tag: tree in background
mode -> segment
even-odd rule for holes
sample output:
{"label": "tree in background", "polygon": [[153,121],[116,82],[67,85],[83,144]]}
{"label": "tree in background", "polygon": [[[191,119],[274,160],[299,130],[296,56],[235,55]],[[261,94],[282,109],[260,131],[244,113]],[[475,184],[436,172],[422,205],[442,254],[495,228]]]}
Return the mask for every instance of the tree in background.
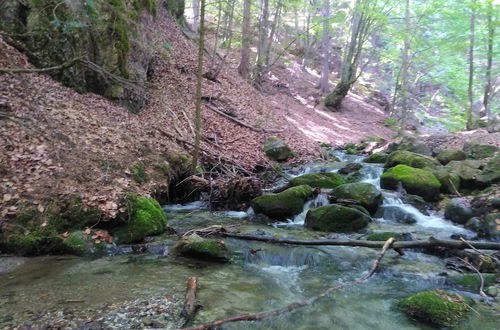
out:
{"label": "tree in background", "polygon": [[322,16],[323,20],[322,51],[321,71],[320,86],[320,90],[321,96],[329,92],[329,78],[330,70],[329,66],[331,42],[330,41],[330,26],[331,24],[328,18],[330,17],[330,0],[323,0]]}
{"label": "tree in background", "polygon": [[249,79],[250,69],[250,49],[251,37],[250,24],[251,4],[251,0],[243,0],[243,12],[242,33],[242,37],[241,58],[240,63],[238,69],[239,74],[245,79]]}
{"label": "tree in background", "polygon": [[470,6],[470,19],[469,52],[469,59],[468,57],[469,65],[468,93],[468,103],[466,119],[466,128],[469,130],[473,129],[474,126],[472,117],[474,102],[473,86],[474,80],[474,57],[475,35],[476,7],[476,0],[472,0]]}

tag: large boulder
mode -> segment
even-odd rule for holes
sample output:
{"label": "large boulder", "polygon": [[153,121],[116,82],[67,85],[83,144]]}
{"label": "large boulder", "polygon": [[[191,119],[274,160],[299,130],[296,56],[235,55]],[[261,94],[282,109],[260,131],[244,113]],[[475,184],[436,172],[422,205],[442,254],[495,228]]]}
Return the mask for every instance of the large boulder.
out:
{"label": "large boulder", "polygon": [[435,168],[441,164],[438,161],[431,157],[407,151],[395,151],[390,154],[385,165],[386,168],[393,167],[397,165],[401,164],[416,168]]}
{"label": "large boulder", "polygon": [[314,230],[334,232],[345,233],[349,233],[357,231],[366,227],[371,219],[368,215],[356,209],[335,204],[331,204],[308,211],[305,221],[305,227]]}
{"label": "large boulder", "polygon": [[486,215],[483,222],[483,228],[482,232],[484,233],[486,237],[496,240],[500,240],[500,213],[493,213]]}
{"label": "large boulder", "polygon": [[338,173],[341,174],[348,183],[357,182],[361,180],[361,170],[363,167],[363,165],[359,163],[350,163],[343,167],[343,168],[339,169]]}
{"label": "large boulder", "polygon": [[318,188],[329,189],[345,184],[347,182],[342,176],[337,173],[326,172],[324,173],[311,173],[302,175],[294,178],[290,180],[290,186],[308,185],[312,187]]}
{"label": "large boulder", "polygon": [[431,156],[432,152],[431,148],[425,143],[419,141],[416,137],[410,136],[404,136],[399,142],[395,142],[391,143],[388,147],[387,152],[400,151],[408,151],[424,155]]}
{"label": "large boulder", "polygon": [[482,162],[475,160],[466,160],[462,161],[452,161],[445,166],[446,170],[451,174],[457,175],[460,179],[460,187],[463,188],[472,188],[470,189],[479,188],[484,188],[487,184],[479,180],[481,172]]}
{"label": "large boulder", "polygon": [[415,214],[411,212],[404,208],[394,205],[382,205],[377,211],[375,215],[376,218],[382,218],[386,220],[393,221],[405,224],[413,224],[417,222],[417,218]]}
{"label": "large boulder", "polygon": [[260,196],[252,200],[250,204],[256,214],[263,214],[272,219],[273,220],[280,221],[288,219],[301,212],[306,201],[313,193],[313,189],[307,185],[301,185],[295,187],[289,188],[279,193]]}
{"label": "large boulder", "polygon": [[382,195],[380,191],[373,185],[369,183],[351,183],[339,186],[335,188],[331,191],[331,195],[336,199],[345,199],[354,200],[358,204],[362,206],[366,209],[373,215],[382,203]]}
{"label": "large boulder", "polygon": [[495,153],[499,151],[499,148],[493,145],[481,144],[480,144],[476,142],[468,142],[464,144],[464,148],[463,149],[465,153],[469,158],[476,159],[480,159],[492,157]]}
{"label": "large boulder", "polygon": [[467,223],[467,221],[473,217],[473,211],[470,205],[470,200],[466,198],[453,198],[446,206],[444,214],[445,218],[462,225]]}
{"label": "large boulder", "polygon": [[489,185],[491,184],[500,183],[500,155],[497,156],[489,160],[484,167],[483,171],[477,176],[477,180],[482,183]]}
{"label": "large boulder", "polygon": [[187,257],[198,258],[206,260],[221,262],[225,262],[229,261],[228,249],[225,243],[221,240],[209,239],[203,238],[196,234],[191,234],[191,235],[184,237],[175,244],[172,249],[173,253]]}
{"label": "large boulder", "polygon": [[467,157],[464,151],[460,150],[445,150],[440,152],[436,155],[436,159],[443,165],[447,164],[451,161],[456,161],[465,160]]}
{"label": "large boulder", "polygon": [[437,178],[441,184],[441,188],[440,189],[442,193],[449,194],[455,194],[459,191],[460,187],[460,178],[456,173],[451,173],[445,168],[437,168],[435,169],[429,169]]}
{"label": "large boulder", "polygon": [[430,172],[426,170],[411,167],[404,165],[398,165],[387,170],[381,177],[381,188],[396,190],[401,183],[403,187],[408,193],[417,195],[422,197],[427,201],[435,201],[439,199],[439,192],[441,184],[437,178]]}
{"label": "large boulder", "polygon": [[387,160],[388,155],[376,152],[372,154],[364,159],[363,162],[370,163],[385,163]]}
{"label": "large boulder", "polygon": [[457,294],[445,292],[440,290],[436,290],[432,291],[423,291],[402,300],[398,304],[401,309],[410,317],[419,321],[441,327],[450,327],[455,325],[466,316],[470,309],[465,300]]}
{"label": "large boulder", "polygon": [[165,231],[167,222],[167,217],[164,211],[156,200],[141,196],[129,196],[126,200],[128,210],[128,214],[125,218],[125,224],[111,230],[116,242],[120,244],[125,243],[138,242],[142,240],[147,236],[162,234]]}
{"label": "large boulder", "polygon": [[276,161],[284,161],[288,159],[288,158],[292,156],[292,152],[288,145],[282,140],[274,136],[272,136],[267,138],[264,142],[264,151],[269,158]]}
{"label": "large boulder", "polygon": [[410,194],[406,194],[400,198],[404,202],[402,203],[408,204],[414,207],[419,210],[422,214],[428,215],[428,206],[427,204],[423,198],[419,196]]}

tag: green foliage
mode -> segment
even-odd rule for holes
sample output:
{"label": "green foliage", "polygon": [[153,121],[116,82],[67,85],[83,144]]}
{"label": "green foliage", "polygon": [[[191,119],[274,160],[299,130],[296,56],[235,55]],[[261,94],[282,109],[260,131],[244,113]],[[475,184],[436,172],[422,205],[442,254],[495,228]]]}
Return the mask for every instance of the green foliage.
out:
{"label": "green foliage", "polygon": [[139,162],[135,164],[130,168],[132,178],[135,182],[140,183],[145,183],[149,181],[149,177],[147,173],[146,174],[146,169],[144,163],[140,162]]}
{"label": "green foliage", "polygon": [[381,232],[379,233],[374,233],[369,235],[366,239],[369,241],[386,241],[390,238],[392,237],[396,239],[396,240],[400,240],[402,237],[402,235],[398,233],[390,232]]}

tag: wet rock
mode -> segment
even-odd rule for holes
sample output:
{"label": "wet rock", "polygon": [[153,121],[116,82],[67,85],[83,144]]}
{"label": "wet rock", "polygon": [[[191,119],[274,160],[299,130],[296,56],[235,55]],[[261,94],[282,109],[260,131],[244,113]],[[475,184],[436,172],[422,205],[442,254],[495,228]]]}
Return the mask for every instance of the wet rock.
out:
{"label": "wet rock", "polygon": [[208,239],[203,238],[196,234],[191,234],[190,236],[184,237],[176,243],[172,249],[172,253],[184,256],[198,258],[202,260],[207,260],[221,262],[228,262],[229,258],[228,249],[224,242],[220,240]]}
{"label": "wet rock", "polygon": [[416,137],[411,136],[407,136],[402,138],[400,142],[394,142],[389,145],[386,152],[392,153],[391,152],[400,150],[401,151],[408,151],[428,156],[432,156],[432,152],[431,148],[424,143],[419,141]]}
{"label": "wet rock", "polygon": [[[460,274],[451,276],[447,278],[446,282],[450,285],[455,285],[460,287],[464,289],[475,291],[479,290],[481,283],[481,277],[476,273],[470,273],[466,274]],[[481,275],[484,281],[484,285],[487,286],[494,284],[496,280],[496,273],[482,273]]]}
{"label": "wet rock", "polygon": [[398,206],[392,205],[382,205],[378,210],[375,215],[376,218],[382,218],[386,220],[394,221],[405,224],[413,224],[417,222],[417,219],[415,215],[407,211],[403,208]]}
{"label": "wet rock", "polygon": [[440,191],[446,194],[457,194],[460,188],[460,182],[461,182],[460,178],[457,174],[451,173],[445,168],[440,168],[436,169],[429,169],[434,174],[441,184]]}
{"label": "wet rock", "polygon": [[151,198],[140,196],[129,196],[126,201],[128,209],[128,213],[125,220],[125,224],[119,227],[112,229],[112,234],[114,235],[116,243],[120,244],[140,241],[148,236],[161,234],[165,231],[167,222],[167,216],[157,201]]}
{"label": "wet rock", "polygon": [[491,297],[495,297],[499,294],[499,290],[497,286],[492,285],[488,287],[487,288],[485,291],[486,294]]}
{"label": "wet rock", "polygon": [[419,210],[419,211],[425,215],[429,215],[428,211],[428,207],[427,204],[423,198],[419,196],[410,194],[405,194],[405,195],[400,198],[404,202],[402,203],[408,204],[414,207]]}
{"label": "wet rock", "polygon": [[436,155],[436,159],[443,165],[447,164],[451,161],[458,161],[465,160],[467,157],[465,153],[461,150],[445,150],[440,152]]}
{"label": "wet rock", "polygon": [[396,239],[397,240],[402,240],[402,235],[398,233],[390,232],[381,232],[379,233],[375,233],[371,234],[366,237],[366,240],[371,241],[386,241],[390,238],[392,237]]}
{"label": "wet rock", "polygon": [[469,158],[476,159],[481,159],[491,157],[498,151],[499,151],[499,148],[493,145],[486,145],[480,144],[476,142],[468,142],[464,144],[464,148],[463,149],[465,153]]}
{"label": "wet rock", "polygon": [[423,197],[427,202],[439,200],[439,192],[441,184],[437,178],[430,172],[422,169],[414,168],[404,165],[398,165],[387,170],[381,177],[381,188],[396,190],[401,182],[404,189],[409,193]]}
{"label": "wet rock", "polygon": [[483,170],[478,177],[478,181],[487,185],[495,184],[496,183],[500,183],[500,155],[498,155],[487,162]]}
{"label": "wet rock", "polygon": [[492,213],[485,216],[483,225],[483,229],[485,236],[491,238],[491,239],[500,240],[500,213]]}
{"label": "wet rock", "polygon": [[387,161],[388,155],[380,153],[374,153],[364,159],[363,162],[370,163],[384,163]]}
{"label": "wet rock", "polygon": [[358,163],[350,163],[339,170],[338,173],[344,175],[350,174],[355,172],[359,172],[359,170],[363,167],[362,164]]}
{"label": "wet rock", "polygon": [[271,136],[266,139],[264,143],[264,151],[269,158],[276,161],[284,161],[288,159],[288,158],[292,156],[292,152],[288,145],[282,140],[274,136]]}
{"label": "wet rock", "polygon": [[373,214],[377,211],[378,207],[382,204],[382,195],[380,191],[373,185],[368,183],[351,183],[349,184],[345,184],[337,187],[332,190],[331,195],[334,199],[345,199],[354,200],[358,204],[362,206],[366,209]]}
{"label": "wet rock", "polygon": [[477,233],[482,233],[483,225],[480,219],[476,217],[471,217],[464,225],[464,227]]}
{"label": "wet rock", "polygon": [[438,161],[431,157],[411,152],[407,151],[396,151],[389,154],[385,167],[388,168],[393,167],[400,164],[408,166],[415,168],[421,168],[419,169],[428,168],[435,168],[441,164]]}
{"label": "wet rock", "polygon": [[309,185],[310,187],[327,189],[334,188],[338,186],[346,183],[346,181],[342,176],[337,173],[325,172],[327,173],[315,173],[305,174],[294,178],[290,180],[290,186]]}
{"label": "wet rock", "polygon": [[356,209],[334,204],[332,204],[311,210],[307,213],[305,221],[305,227],[314,230],[334,232],[349,233],[357,231],[366,227],[371,219],[369,216]]}
{"label": "wet rock", "polygon": [[478,180],[478,178],[481,173],[482,162],[475,160],[465,160],[463,161],[452,161],[445,166],[446,170],[450,173],[456,175],[460,178],[460,188],[484,188],[487,184]]}
{"label": "wet rock", "polygon": [[447,327],[454,326],[466,316],[470,309],[464,298],[457,294],[447,292],[439,290],[435,290],[433,291],[423,291],[402,300],[398,304],[401,309],[410,317],[424,323],[427,323],[441,327]]}
{"label": "wet rock", "polygon": [[301,185],[295,187],[289,188],[282,192],[276,194],[264,195],[256,198],[251,202],[251,206],[256,214],[261,213],[276,221],[280,221],[288,219],[302,211],[305,201],[313,195],[313,189],[307,185]]}
{"label": "wet rock", "polygon": [[446,206],[444,215],[446,219],[448,219],[454,222],[462,225],[468,223],[466,222],[474,216],[473,211],[470,206],[470,199],[466,198],[454,198]]}

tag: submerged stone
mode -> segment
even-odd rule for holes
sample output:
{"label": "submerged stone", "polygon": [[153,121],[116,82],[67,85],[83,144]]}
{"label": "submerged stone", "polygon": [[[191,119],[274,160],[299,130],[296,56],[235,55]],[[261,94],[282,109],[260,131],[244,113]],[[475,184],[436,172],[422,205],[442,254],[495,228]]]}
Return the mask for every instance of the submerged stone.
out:
{"label": "submerged stone", "polygon": [[314,230],[335,232],[344,233],[349,233],[357,231],[367,226],[371,219],[368,215],[356,209],[335,204],[334,204],[321,207],[308,211],[305,221],[305,227]]}
{"label": "submerged stone", "polygon": [[417,195],[422,197],[427,201],[436,201],[439,197],[439,191],[441,184],[437,178],[430,172],[426,170],[411,167],[404,165],[398,165],[387,170],[381,177],[381,188],[396,190],[400,182],[403,187],[408,193]]}
{"label": "submerged stone", "polygon": [[212,261],[225,262],[229,261],[228,249],[225,243],[222,240],[208,239],[203,238],[196,234],[191,234],[190,236],[184,237],[175,244],[172,250],[176,254],[184,256],[197,258],[203,260],[208,260]]}
{"label": "submerged stone", "polygon": [[449,327],[455,325],[466,316],[469,311],[469,308],[464,300],[460,295],[439,290],[432,291],[425,291],[418,293],[400,301],[398,304],[401,309],[410,317],[422,322],[427,323],[441,327]]}
{"label": "submerged stone", "polygon": [[256,214],[261,214],[260,213],[265,215],[273,220],[280,221],[285,220],[301,212],[304,204],[308,198],[312,196],[313,190],[309,185],[301,185],[295,187],[289,188],[282,192],[276,194],[264,195],[253,199],[250,204]]}

